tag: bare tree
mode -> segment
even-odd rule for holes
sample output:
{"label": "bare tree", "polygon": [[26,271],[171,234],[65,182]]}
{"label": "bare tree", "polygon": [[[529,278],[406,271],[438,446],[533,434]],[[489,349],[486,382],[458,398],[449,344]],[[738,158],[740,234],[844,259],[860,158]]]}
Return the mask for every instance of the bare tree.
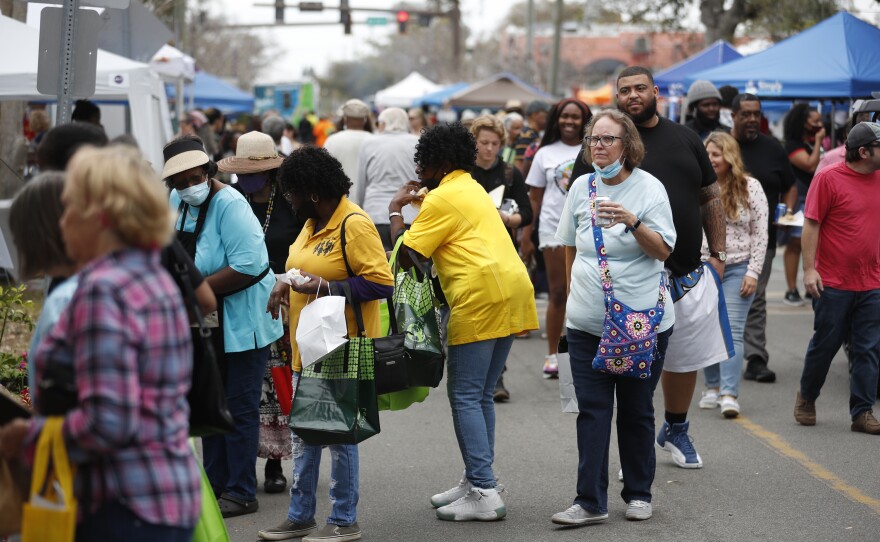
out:
{"label": "bare tree", "polygon": [[[23,118],[26,106],[25,102],[15,101],[0,101],[0,161],[0,199],[9,199],[22,186],[21,177],[25,166],[27,147],[27,143],[23,135]],[[11,0],[0,0],[0,12],[7,16],[20,21],[24,21],[27,13],[27,4]]]}

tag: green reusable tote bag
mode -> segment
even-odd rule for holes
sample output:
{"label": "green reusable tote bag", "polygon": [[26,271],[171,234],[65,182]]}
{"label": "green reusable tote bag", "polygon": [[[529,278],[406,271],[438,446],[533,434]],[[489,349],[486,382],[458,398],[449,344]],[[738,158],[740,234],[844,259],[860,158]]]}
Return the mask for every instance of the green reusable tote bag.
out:
{"label": "green reusable tote bag", "polygon": [[358,303],[351,304],[350,291],[344,283],[345,294],[353,308],[358,328],[358,336],[351,338],[346,345],[313,364],[303,369],[295,394],[289,420],[289,427],[309,445],[356,444],[380,432],[379,414],[374,378],[374,350],[373,339],[365,337],[362,313]]}
{"label": "green reusable tote bag", "polygon": [[442,379],[445,360],[445,354],[441,337],[439,312],[435,305],[435,298],[431,279],[427,276],[419,277],[419,273],[414,268],[408,271],[400,269],[397,258],[403,239],[401,235],[396,244],[390,261],[395,280],[394,292],[392,298],[400,333],[405,333],[404,346],[411,356],[408,366],[409,383],[411,387],[425,386],[437,387]]}

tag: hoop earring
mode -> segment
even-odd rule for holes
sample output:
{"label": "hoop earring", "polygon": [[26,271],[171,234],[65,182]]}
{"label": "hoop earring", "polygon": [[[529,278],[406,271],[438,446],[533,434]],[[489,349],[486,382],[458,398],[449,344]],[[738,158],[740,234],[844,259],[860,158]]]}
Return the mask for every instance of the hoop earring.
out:
{"label": "hoop earring", "polygon": [[318,203],[318,201],[319,201],[317,196],[313,194],[310,198],[311,202],[314,203]]}

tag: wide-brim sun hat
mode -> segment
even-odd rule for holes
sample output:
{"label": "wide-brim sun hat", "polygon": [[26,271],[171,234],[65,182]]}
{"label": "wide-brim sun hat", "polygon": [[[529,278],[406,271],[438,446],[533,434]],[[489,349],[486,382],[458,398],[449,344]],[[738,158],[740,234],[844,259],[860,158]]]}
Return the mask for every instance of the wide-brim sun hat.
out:
{"label": "wide-brim sun hat", "polygon": [[274,142],[270,136],[261,132],[253,131],[239,137],[236,149],[236,156],[225,158],[217,164],[220,171],[242,175],[252,174],[271,170],[279,168],[284,159],[278,152]]}
{"label": "wide-brim sun hat", "polygon": [[200,166],[207,164],[210,160],[206,152],[202,143],[194,139],[180,139],[182,140],[172,141],[163,148],[164,165],[162,175],[162,179],[167,179],[178,173]]}

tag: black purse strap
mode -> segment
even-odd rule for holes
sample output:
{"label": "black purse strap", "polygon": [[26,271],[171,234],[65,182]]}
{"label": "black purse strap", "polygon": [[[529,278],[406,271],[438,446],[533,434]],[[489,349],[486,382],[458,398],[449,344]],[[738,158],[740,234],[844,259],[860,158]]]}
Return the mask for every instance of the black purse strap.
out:
{"label": "black purse strap", "polygon": [[[347,245],[345,230],[345,226],[348,219],[355,215],[366,216],[360,213],[353,212],[347,215],[343,220],[341,224],[340,235],[340,241],[343,258],[347,273],[350,278],[357,276],[352,269],[349,262],[346,249]],[[348,302],[352,305],[358,325],[359,336],[366,337],[365,331],[360,303],[354,303],[351,297],[350,287],[347,281],[342,281],[342,286]],[[395,313],[393,309],[393,302],[391,298],[386,298],[386,305],[389,315],[389,330],[392,334],[398,331]]]}

